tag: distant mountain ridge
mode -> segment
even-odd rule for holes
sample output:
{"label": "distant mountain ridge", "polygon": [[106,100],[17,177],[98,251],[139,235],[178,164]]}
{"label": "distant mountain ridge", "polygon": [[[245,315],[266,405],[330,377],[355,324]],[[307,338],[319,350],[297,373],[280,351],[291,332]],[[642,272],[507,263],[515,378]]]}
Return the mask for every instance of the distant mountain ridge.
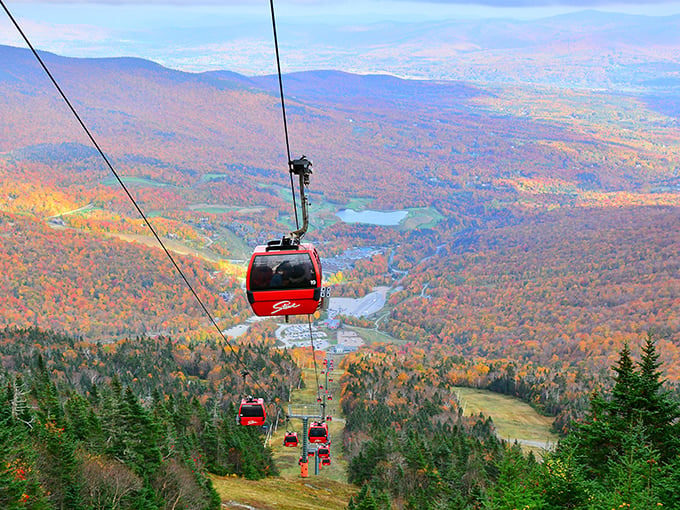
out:
{"label": "distant mountain ridge", "polygon": [[[328,26],[322,30],[311,28],[304,40],[312,63],[333,51],[314,51],[316,46],[331,45],[337,52],[339,58],[329,58],[319,67],[354,70],[363,73],[383,70],[396,75],[433,79],[461,80],[479,83],[550,85],[564,87],[649,90],[655,89],[639,77],[628,73],[627,69],[644,61],[648,63],[680,63],[680,15],[662,17],[640,16],[585,10],[580,12],[533,20],[494,19],[412,23],[382,23],[361,32],[345,32],[345,38],[340,41],[327,34]],[[575,66],[600,71],[583,76],[569,72]],[[296,51],[291,58],[296,62],[291,67],[302,64],[302,57]],[[295,41],[290,45],[302,47],[302,41]]]}
{"label": "distant mountain ridge", "polygon": [[[430,80],[460,80],[479,84],[549,86],[620,91],[677,91],[677,83],[666,81],[677,76],[677,70],[658,70],[653,80],[637,66],[680,64],[680,16],[648,16],[584,10],[579,12],[537,19],[523,20],[504,18],[409,22],[352,23],[336,24],[317,19],[300,24],[284,18],[279,23],[283,69],[286,74],[317,69],[342,71],[360,74],[384,74]],[[270,27],[265,20],[234,25],[233,20],[214,19],[209,27],[193,27],[138,30],[120,33],[107,47],[106,41],[96,48],[80,47],[75,51],[84,56],[135,55],[150,59],[172,68],[198,72],[209,70],[229,69],[248,76],[274,73],[276,68]],[[61,44],[58,51],[69,53]]]}

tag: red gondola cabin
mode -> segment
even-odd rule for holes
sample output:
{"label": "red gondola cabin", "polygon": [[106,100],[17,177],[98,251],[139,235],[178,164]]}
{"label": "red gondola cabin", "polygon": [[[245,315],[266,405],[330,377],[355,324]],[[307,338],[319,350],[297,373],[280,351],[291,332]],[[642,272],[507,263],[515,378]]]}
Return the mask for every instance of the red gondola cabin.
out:
{"label": "red gondola cabin", "polygon": [[296,244],[289,242],[285,239],[271,241],[265,245],[257,246],[251,258],[246,277],[247,297],[253,311],[257,316],[279,316],[312,314],[318,309],[321,298],[322,275],[320,258],[314,246],[308,243]]}
{"label": "red gondola cabin", "polygon": [[298,445],[298,437],[297,432],[287,432],[284,438],[284,442],[283,443],[284,447],[297,447]]}
{"label": "red gondola cabin", "polygon": [[317,454],[319,458],[329,458],[330,456],[330,445],[326,444],[321,444],[317,449]]}
{"label": "red gondola cabin", "polygon": [[264,399],[260,398],[255,399],[255,398],[250,397],[245,399],[242,399],[239,410],[239,424],[249,426],[261,426],[265,424],[266,414]]}
{"label": "red gondola cabin", "polygon": [[308,437],[310,443],[328,443],[328,428],[326,422],[314,422],[309,426]]}

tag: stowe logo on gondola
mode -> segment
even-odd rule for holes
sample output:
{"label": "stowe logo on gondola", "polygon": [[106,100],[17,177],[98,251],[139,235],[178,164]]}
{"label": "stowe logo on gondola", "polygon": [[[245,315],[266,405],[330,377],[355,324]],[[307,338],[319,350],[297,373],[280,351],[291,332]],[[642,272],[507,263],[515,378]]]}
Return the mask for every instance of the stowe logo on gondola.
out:
{"label": "stowe logo on gondola", "polygon": [[288,310],[297,308],[301,306],[299,303],[295,303],[287,300],[285,301],[281,301],[276,303],[272,305],[272,313],[279,313]]}

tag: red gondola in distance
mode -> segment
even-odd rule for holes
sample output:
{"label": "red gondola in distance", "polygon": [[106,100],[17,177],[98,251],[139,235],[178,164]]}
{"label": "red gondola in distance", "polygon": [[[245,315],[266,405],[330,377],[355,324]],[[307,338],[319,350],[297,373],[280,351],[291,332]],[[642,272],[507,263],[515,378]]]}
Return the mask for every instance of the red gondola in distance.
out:
{"label": "red gondola in distance", "polygon": [[249,426],[260,426],[264,425],[266,418],[266,411],[263,397],[257,399],[250,397],[242,399],[239,409],[239,424]]}
{"label": "red gondola in distance", "polygon": [[309,426],[308,437],[310,443],[328,443],[328,428],[326,422],[314,422]]}
{"label": "red gondola in distance", "polygon": [[283,442],[284,447],[297,447],[298,445],[298,437],[297,432],[290,432],[290,431],[285,434],[284,439],[284,444]]}
{"label": "red gondola in distance", "polygon": [[309,243],[296,244],[283,237],[284,239],[271,241],[266,245],[257,246],[251,258],[246,277],[247,297],[253,311],[257,316],[280,316],[313,314],[318,309],[321,298],[322,275],[320,258],[314,246]]}
{"label": "red gondola in distance", "polygon": [[329,458],[330,456],[330,445],[326,444],[321,444],[317,449],[317,454],[319,458]]}

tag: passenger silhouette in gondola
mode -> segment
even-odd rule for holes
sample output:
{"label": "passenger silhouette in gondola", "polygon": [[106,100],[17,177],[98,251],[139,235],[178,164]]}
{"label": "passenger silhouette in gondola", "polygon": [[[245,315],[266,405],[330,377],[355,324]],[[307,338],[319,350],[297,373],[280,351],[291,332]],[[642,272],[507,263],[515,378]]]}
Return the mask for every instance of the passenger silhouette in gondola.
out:
{"label": "passenger silhouette in gondola", "polygon": [[304,288],[309,287],[309,279],[307,273],[303,264],[297,264],[292,267],[289,276],[289,286],[295,288]]}
{"label": "passenger silhouette in gondola", "polygon": [[251,279],[251,286],[255,289],[267,289],[271,284],[271,280],[273,276],[273,272],[271,268],[267,266],[257,266],[253,268]]}
{"label": "passenger silhouette in gondola", "polygon": [[277,267],[271,279],[270,284],[270,288],[283,288],[288,286],[290,281],[290,275],[292,267],[289,261],[284,261]]}

